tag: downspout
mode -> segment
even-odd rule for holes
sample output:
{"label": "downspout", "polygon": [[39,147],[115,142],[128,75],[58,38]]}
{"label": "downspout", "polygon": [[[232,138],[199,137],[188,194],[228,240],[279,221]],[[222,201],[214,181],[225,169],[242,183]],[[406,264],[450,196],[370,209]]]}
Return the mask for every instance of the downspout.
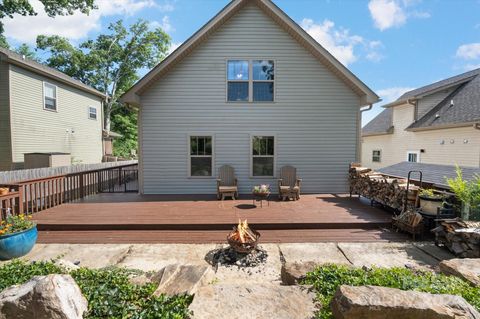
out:
{"label": "downspout", "polygon": [[[477,130],[480,130],[480,122],[475,123],[473,124],[473,128]],[[480,156],[479,158],[479,167],[480,165]]]}
{"label": "downspout", "polygon": [[360,163],[361,162],[362,154],[362,147],[361,143],[362,135],[361,137],[362,127],[361,123],[362,119],[362,114],[363,112],[371,110],[373,106],[373,104],[369,104],[368,106],[364,108],[360,108],[358,115],[357,124],[358,129],[357,138],[357,156],[356,161]]}

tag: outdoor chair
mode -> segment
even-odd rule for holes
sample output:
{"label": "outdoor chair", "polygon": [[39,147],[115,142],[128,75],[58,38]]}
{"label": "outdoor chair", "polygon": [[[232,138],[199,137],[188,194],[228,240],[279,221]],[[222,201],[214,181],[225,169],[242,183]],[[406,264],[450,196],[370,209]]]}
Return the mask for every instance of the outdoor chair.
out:
{"label": "outdoor chair", "polygon": [[278,181],[278,189],[279,199],[284,200],[292,198],[294,200],[298,200],[300,197],[300,189],[301,179],[297,178],[296,172],[296,168],[292,166],[285,166],[280,169],[280,177]]}
{"label": "outdoor chair", "polygon": [[219,168],[218,174],[217,185],[217,199],[223,200],[227,197],[232,197],[232,199],[238,198],[237,179],[235,175],[234,168],[228,165],[224,165]]}

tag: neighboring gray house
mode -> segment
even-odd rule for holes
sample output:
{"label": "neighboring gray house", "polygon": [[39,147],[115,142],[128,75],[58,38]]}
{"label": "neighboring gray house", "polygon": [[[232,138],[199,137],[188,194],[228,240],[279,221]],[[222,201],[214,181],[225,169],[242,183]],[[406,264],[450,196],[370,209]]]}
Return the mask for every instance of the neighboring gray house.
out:
{"label": "neighboring gray house", "polygon": [[386,109],[366,125],[362,131],[362,165],[376,169],[382,168],[405,161],[412,162],[455,166],[455,165],[480,168],[480,69],[476,69],[405,93],[397,100],[384,106]]}
{"label": "neighboring gray house", "polygon": [[130,89],[122,98],[123,102],[139,109],[140,179],[140,191],[147,194],[215,193],[218,168],[224,164],[232,165],[236,171],[240,193],[250,193],[253,186],[263,183],[271,184],[276,193],[276,177],[281,166],[289,164],[297,168],[299,177],[303,178],[302,191],[312,193],[347,191],[348,164],[359,159],[360,108],[378,102],[378,96],[356,77],[274,4],[268,0],[234,0],[183,44]]}
{"label": "neighboring gray house", "polygon": [[104,94],[54,69],[28,59],[7,49],[0,48],[0,170],[6,170],[24,168],[24,153],[70,153],[74,163],[97,163],[102,161],[103,152],[102,141],[103,114],[102,109]]}

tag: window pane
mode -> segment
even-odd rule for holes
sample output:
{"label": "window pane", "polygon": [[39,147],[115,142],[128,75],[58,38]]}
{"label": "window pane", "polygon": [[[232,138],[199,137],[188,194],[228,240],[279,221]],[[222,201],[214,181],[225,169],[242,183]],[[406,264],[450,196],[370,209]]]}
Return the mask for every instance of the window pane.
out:
{"label": "window pane", "polygon": [[260,151],[261,139],[262,138],[254,136],[252,140],[252,154],[255,155],[260,155]]}
{"label": "window pane", "polygon": [[270,82],[254,82],[253,85],[253,100],[256,101],[273,101],[274,83]]}
{"label": "window pane", "polygon": [[198,155],[197,137],[192,137],[194,136],[190,137],[190,154],[193,155]]}
{"label": "window pane", "polygon": [[45,108],[47,109],[56,110],[56,100],[48,97],[45,97]]}
{"label": "window pane", "polygon": [[253,165],[252,172],[253,176],[273,176],[273,161],[274,161],[273,157],[254,157],[253,160]]}
{"label": "window pane", "polygon": [[274,138],[272,137],[267,137],[267,144],[266,155],[274,155]]}
{"label": "window pane", "polygon": [[201,155],[205,155],[204,149],[205,147],[205,138],[203,137],[199,137],[197,138],[198,142],[198,153],[196,154]]}
{"label": "window pane", "polygon": [[232,61],[228,61],[228,71],[227,69],[228,80],[247,80],[249,79],[248,74],[249,74],[248,65],[248,61],[234,60],[230,60]]}
{"label": "window pane", "polygon": [[212,138],[210,137],[205,137],[205,155],[212,155]]}
{"label": "window pane", "polygon": [[191,176],[211,176],[212,174],[212,158],[210,157],[191,157]]}
{"label": "window pane", "polygon": [[248,101],[248,82],[229,82],[228,85],[228,101]]}
{"label": "window pane", "polygon": [[44,93],[45,97],[54,98],[56,97],[55,90],[56,92],[56,87],[52,85],[45,83],[44,88]]}
{"label": "window pane", "polygon": [[258,61],[253,61],[253,80],[274,80],[274,61],[268,60],[256,60]]}

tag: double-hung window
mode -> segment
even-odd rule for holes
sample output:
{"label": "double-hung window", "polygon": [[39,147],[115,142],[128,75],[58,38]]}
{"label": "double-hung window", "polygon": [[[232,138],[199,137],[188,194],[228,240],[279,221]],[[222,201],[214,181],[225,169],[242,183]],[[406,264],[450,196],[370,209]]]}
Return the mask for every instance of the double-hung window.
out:
{"label": "double-hung window", "polygon": [[43,89],[44,97],[44,109],[56,111],[57,109],[57,88],[55,85],[45,82],[44,83],[44,91]]}
{"label": "double-hung window", "polygon": [[90,120],[91,119],[96,120],[97,118],[97,109],[94,107],[89,107],[89,112],[88,116]]}
{"label": "double-hung window", "polygon": [[372,153],[372,162],[381,162],[381,151],[379,150],[373,150]]}
{"label": "double-hung window", "polygon": [[274,136],[253,136],[251,141],[252,145],[252,176],[257,177],[257,176],[272,177],[274,176],[275,162],[275,140]]}
{"label": "double-hung window", "polygon": [[410,162],[420,162],[420,152],[416,151],[408,151],[407,154],[407,161]]}
{"label": "double-hung window", "polygon": [[270,102],[274,101],[274,80],[275,75],[274,60],[229,60],[227,63],[227,101],[232,102]]}
{"label": "double-hung window", "polygon": [[190,136],[189,141],[189,154],[190,158],[189,163],[190,176],[195,177],[203,177],[212,176],[213,158],[213,141],[212,136]]}

